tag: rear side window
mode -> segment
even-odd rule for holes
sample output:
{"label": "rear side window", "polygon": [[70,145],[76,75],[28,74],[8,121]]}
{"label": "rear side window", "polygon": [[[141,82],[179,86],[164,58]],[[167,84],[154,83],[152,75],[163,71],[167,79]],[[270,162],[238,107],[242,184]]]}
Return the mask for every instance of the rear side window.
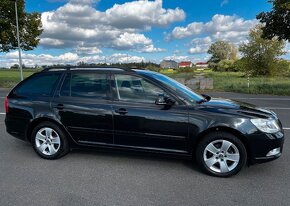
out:
{"label": "rear side window", "polygon": [[59,73],[39,73],[21,84],[16,90],[16,94],[21,95],[30,95],[47,96],[51,96],[54,88],[61,74]]}
{"label": "rear side window", "polygon": [[109,85],[107,79],[107,75],[102,73],[74,73],[76,74],[69,75],[65,78],[60,94],[62,96],[82,97],[91,98],[96,98],[105,99],[108,95],[109,89]]}

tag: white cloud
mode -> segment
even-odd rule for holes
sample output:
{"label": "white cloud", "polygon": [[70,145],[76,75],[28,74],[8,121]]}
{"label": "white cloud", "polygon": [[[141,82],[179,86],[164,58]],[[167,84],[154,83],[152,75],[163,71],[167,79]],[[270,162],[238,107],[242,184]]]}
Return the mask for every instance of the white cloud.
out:
{"label": "white cloud", "polygon": [[113,44],[114,46],[115,47],[121,49],[128,49],[135,45],[148,45],[152,44],[152,40],[148,38],[147,38],[142,34],[130,33],[126,32],[122,34],[117,38],[115,39]]}
{"label": "white cloud", "polygon": [[211,21],[207,22],[193,22],[189,24],[185,27],[175,27],[172,32],[168,37],[168,38],[173,39],[184,39],[184,38],[196,36],[201,35],[216,35],[220,37],[227,38],[241,36],[245,36],[249,30],[251,28],[255,25],[257,24],[257,20],[254,19],[250,20],[245,20],[235,15],[231,16],[217,14],[212,17]]}
{"label": "white cloud", "polygon": [[231,16],[216,14],[212,18],[209,22],[193,22],[189,24],[185,27],[175,27],[171,33],[171,34],[167,35],[166,39],[182,39],[186,38],[193,37],[190,43],[190,47],[188,51],[189,54],[203,54],[207,52],[210,45],[214,42],[218,40],[222,40],[231,42],[236,45],[238,45],[243,42],[245,42],[248,35],[250,29],[255,26],[258,22],[254,19],[250,20],[246,20],[235,15]]}
{"label": "white cloud", "polygon": [[207,37],[201,38],[196,38],[191,41],[191,44],[204,45],[210,45],[212,42],[212,38],[208,36]]}
{"label": "white cloud", "polygon": [[77,54],[84,55],[88,55],[101,54],[102,52],[99,48],[95,47],[90,47],[78,46],[75,51],[76,51]]}
{"label": "white cloud", "polygon": [[[136,56],[119,53],[116,53],[109,56],[98,55],[86,56],[82,57],[80,56],[76,53],[75,53],[70,52],[59,55],[60,56],[55,56],[47,54],[38,54],[40,55],[32,54],[27,54],[23,53],[22,56],[23,64],[27,66],[42,65],[65,64],[70,64],[75,65],[79,62],[92,63],[104,63],[105,61],[108,63],[118,63],[135,62],[139,62],[146,61],[145,57],[140,56]],[[0,55],[0,60],[1,66],[5,67],[9,67],[15,64],[19,64],[18,59],[18,53],[19,52],[15,51],[2,55]]]}
{"label": "white cloud", "polygon": [[134,56],[129,55],[120,53],[117,53],[112,55],[107,58],[110,63],[119,63],[136,62],[140,62],[145,61],[145,58],[144,57]]}
{"label": "white cloud", "polygon": [[162,0],[149,1],[147,0],[140,0],[138,1],[128,2],[120,5],[116,4],[111,8],[105,11],[104,17],[109,24],[114,26],[118,28],[132,28],[136,29],[143,28],[150,28],[153,26],[160,26],[162,27],[167,26],[172,23],[177,21],[181,21],[185,19],[185,12],[181,9],[178,8],[174,9],[167,9],[162,8]]}
{"label": "white cloud", "polygon": [[144,0],[128,2],[123,4],[117,4],[103,12],[94,8],[93,3],[98,2],[94,0],[70,0],[68,3],[54,11],[50,11],[42,13],[42,22],[44,31],[41,37],[40,43],[43,47],[52,48],[76,48],[84,44],[88,47],[107,48],[112,48],[120,50],[131,50],[141,52],[160,52],[164,49],[155,48],[151,39],[148,38],[139,32],[149,30],[153,27],[165,27],[174,22],[184,20],[185,16],[184,11],[178,8],[172,9],[164,9],[162,6],[162,0],[158,0],[152,1]]}
{"label": "white cloud", "polygon": [[283,55],[283,59],[284,57],[285,59],[290,60],[290,43],[287,43],[286,41],[285,49],[284,47],[285,55]]}
{"label": "white cloud", "polygon": [[192,57],[188,56],[183,56],[175,55],[171,55],[173,56],[168,56],[163,59],[166,60],[173,60],[177,62],[186,61],[192,61]]}
{"label": "white cloud", "polygon": [[191,54],[201,54],[206,53],[208,49],[204,47],[197,46],[195,47],[190,48],[188,52]]}
{"label": "white cloud", "polygon": [[220,5],[222,6],[220,7],[222,7],[230,2],[228,1],[230,0],[223,0]]}
{"label": "white cloud", "polygon": [[89,5],[99,2],[99,0],[70,0],[71,3],[76,4],[84,5],[85,4],[89,4]]}
{"label": "white cloud", "polygon": [[191,48],[188,51],[189,54],[202,54],[207,52],[209,47],[213,42],[213,39],[211,37],[207,36],[208,37],[200,38],[195,38],[191,41],[190,46],[191,44]]}

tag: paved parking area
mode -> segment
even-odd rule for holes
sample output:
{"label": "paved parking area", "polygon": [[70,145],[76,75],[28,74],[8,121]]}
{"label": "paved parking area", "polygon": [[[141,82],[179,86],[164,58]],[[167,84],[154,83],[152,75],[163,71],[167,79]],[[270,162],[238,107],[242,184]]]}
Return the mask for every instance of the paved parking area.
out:
{"label": "paved parking area", "polygon": [[74,151],[61,159],[54,161],[43,160],[36,155],[29,144],[16,139],[10,136],[5,132],[4,121],[4,103],[6,90],[0,90],[0,112],[0,206],[13,205],[106,205],[179,205],[289,205],[290,199],[290,143],[288,139],[290,135],[290,97],[283,97],[264,95],[246,95],[230,93],[211,93],[215,97],[222,97],[233,98],[273,109],[279,115],[284,126],[286,136],[283,156],[276,161],[244,168],[238,175],[226,179],[210,177],[200,172],[196,166],[187,160],[129,152],[107,151],[90,152],[80,151]]}

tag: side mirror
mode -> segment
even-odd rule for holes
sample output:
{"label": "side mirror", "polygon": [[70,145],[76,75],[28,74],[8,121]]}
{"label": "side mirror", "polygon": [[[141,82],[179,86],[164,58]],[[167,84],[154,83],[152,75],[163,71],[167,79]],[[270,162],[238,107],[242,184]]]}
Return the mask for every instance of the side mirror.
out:
{"label": "side mirror", "polygon": [[210,96],[205,94],[201,94],[207,102],[211,100],[211,97]]}
{"label": "side mirror", "polygon": [[158,105],[166,105],[171,106],[176,102],[168,96],[167,96],[163,94],[159,94],[156,100],[155,99],[155,104]]}

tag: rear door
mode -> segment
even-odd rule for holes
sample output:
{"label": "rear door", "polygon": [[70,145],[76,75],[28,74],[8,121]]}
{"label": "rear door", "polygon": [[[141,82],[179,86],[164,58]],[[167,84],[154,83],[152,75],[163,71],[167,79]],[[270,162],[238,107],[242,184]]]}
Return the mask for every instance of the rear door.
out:
{"label": "rear door", "polygon": [[111,106],[108,102],[110,94],[109,77],[109,73],[102,71],[72,71],[71,73],[67,73],[60,90],[55,96],[52,103],[52,107],[62,123],[67,129],[77,143],[93,144],[113,144],[113,123]]}

